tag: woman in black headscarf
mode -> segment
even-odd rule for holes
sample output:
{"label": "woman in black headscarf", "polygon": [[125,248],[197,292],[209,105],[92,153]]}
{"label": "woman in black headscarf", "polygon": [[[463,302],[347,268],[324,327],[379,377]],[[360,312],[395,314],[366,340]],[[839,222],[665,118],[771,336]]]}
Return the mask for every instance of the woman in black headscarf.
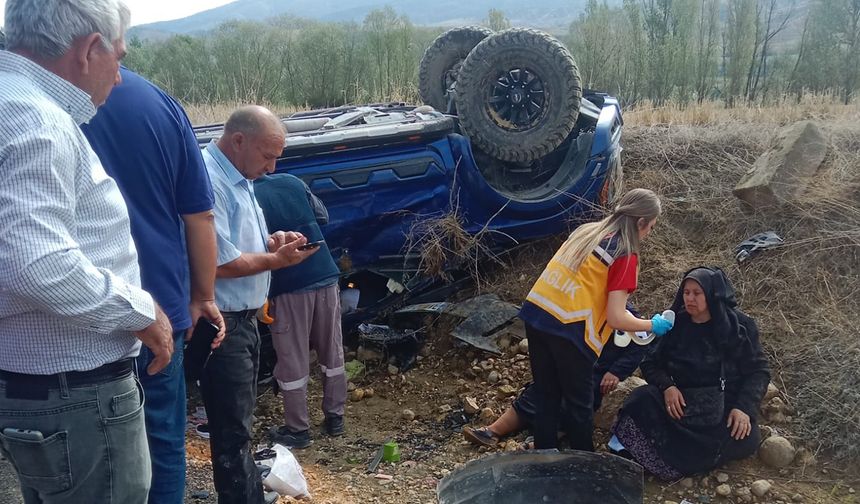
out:
{"label": "woman in black headscarf", "polygon": [[677,313],[674,328],[660,340],[653,352],[641,364],[642,375],[649,384],[635,390],[626,401],[613,428],[613,438],[608,446],[615,451],[625,450],[650,472],[667,481],[710,470],[728,461],[753,455],[759,445],[760,437],[756,416],[770,379],[768,363],[760,345],[758,330],[753,320],[738,309],[733,288],[722,269],[699,267],[686,273],[671,308]]}

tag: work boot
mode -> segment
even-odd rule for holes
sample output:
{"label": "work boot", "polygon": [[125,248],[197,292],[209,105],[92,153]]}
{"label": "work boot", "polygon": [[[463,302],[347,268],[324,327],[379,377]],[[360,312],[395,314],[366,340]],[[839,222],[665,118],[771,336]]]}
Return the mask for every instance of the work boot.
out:
{"label": "work boot", "polygon": [[269,437],[272,442],[291,448],[301,449],[310,446],[312,441],[309,430],[297,432],[291,430],[285,426],[271,429],[269,432]]}
{"label": "work boot", "polygon": [[330,416],[325,418],[324,425],[325,430],[329,436],[336,437],[343,435],[345,433],[345,429],[343,416],[337,415],[339,416]]}

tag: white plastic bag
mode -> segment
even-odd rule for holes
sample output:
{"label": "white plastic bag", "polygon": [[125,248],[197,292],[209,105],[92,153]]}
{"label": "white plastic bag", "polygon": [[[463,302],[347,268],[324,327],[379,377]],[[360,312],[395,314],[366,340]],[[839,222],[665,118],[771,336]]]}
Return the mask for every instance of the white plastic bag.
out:
{"label": "white plastic bag", "polygon": [[297,497],[310,496],[307,485],[307,483],[300,465],[290,450],[280,444],[276,444],[272,447],[276,454],[274,461],[269,474],[263,481],[264,485],[279,494],[284,496]]}

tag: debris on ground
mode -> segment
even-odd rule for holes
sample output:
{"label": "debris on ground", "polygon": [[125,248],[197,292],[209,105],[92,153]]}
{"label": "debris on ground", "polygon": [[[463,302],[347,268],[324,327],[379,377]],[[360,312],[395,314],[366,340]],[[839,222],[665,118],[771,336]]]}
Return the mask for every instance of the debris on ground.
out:
{"label": "debris on ground", "polygon": [[499,330],[513,322],[519,311],[519,307],[511,303],[503,302],[496,294],[487,294],[472,298],[456,305],[446,311],[447,314],[464,318],[463,322],[458,325],[452,333],[453,337],[476,348],[497,354],[501,353],[498,342],[500,337]]}
{"label": "debris on ground", "polygon": [[757,255],[762,251],[774,248],[784,244],[784,240],[773,231],[767,231],[752,236],[739,244],[734,250],[736,259],[738,263],[742,263],[752,258]]}
{"label": "debris on ground", "polygon": [[275,457],[270,468],[269,473],[263,481],[264,488],[274,491],[283,496],[298,497],[310,496],[306,479],[298,461],[289,449],[279,444],[275,444],[272,449],[275,453]]}
{"label": "debris on ground", "polygon": [[358,378],[364,375],[366,367],[361,361],[355,359],[345,363],[344,366],[348,381],[354,381]]}

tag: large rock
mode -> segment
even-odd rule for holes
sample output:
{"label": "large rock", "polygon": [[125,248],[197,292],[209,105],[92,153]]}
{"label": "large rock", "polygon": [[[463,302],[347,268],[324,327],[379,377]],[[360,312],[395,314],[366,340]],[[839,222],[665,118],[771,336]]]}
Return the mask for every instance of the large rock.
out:
{"label": "large rock", "polygon": [[630,376],[618,385],[616,389],[608,394],[604,397],[600,409],[594,414],[594,423],[595,427],[605,430],[609,430],[614,422],[619,410],[628,396],[634,389],[646,384],[644,380],[638,377]]}
{"label": "large rock", "polygon": [[780,468],[788,466],[794,460],[795,454],[795,449],[787,439],[781,436],[772,436],[764,441],[759,448],[759,456],[764,463],[771,467]]}
{"label": "large rock", "polygon": [[745,203],[744,209],[775,208],[786,202],[792,202],[801,194],[824,160],[827,149],[827,140],[815,123],[810,121],[801,121],[785,128],[780,132],[777,145],[758,158],[751,169],[744,175],[732,193]]}

